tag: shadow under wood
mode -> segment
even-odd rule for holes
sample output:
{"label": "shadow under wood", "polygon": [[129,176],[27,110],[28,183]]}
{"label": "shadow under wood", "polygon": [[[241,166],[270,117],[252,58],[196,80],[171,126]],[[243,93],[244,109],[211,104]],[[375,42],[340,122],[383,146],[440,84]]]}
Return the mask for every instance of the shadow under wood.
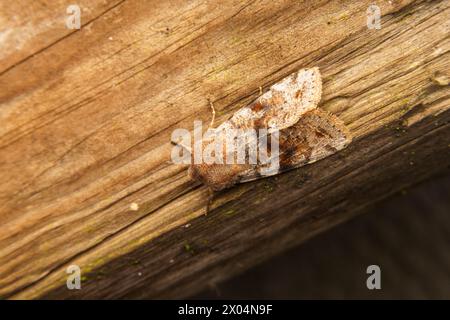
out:
{"label": "shadow under wood", "polygon": [[107,263],[91,272],[83,274],[82,290],[68,290],[65,283],[41,297],[46,299],[91,298],[180,298],[189,296],[211,285],[228,278],[335,225],[348,219],[366,207],[396,192],[449,168],[450,164],[449,140],[450,130],[449,124],[450,112],[446,111],[437,121],[432,115],[410,127],[401,127],[402,120],[352,142],[348,148],[322,161],[276,176],[236,186],[215,196],[217,203],[222,202],[207,215],[192,220],[189,227],[179,227],[120,257]]}

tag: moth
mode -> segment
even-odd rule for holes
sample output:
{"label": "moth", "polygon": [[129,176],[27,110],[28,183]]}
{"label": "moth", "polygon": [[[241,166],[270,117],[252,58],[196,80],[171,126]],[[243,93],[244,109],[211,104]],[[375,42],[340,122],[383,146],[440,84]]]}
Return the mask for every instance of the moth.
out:
{"label": "moth", "polygon": [[[276,134],[277,142],[276,159],[279,163],[275,170],[267,171],[269,163],[258,158],[252,162],[238,163],[223,161],[196,163],[192,161],[187,173],[194,180],[203,183],[213,191],[218,191],[232,186],[238,183],[250,181],[277,174],[315,162],[331,155],[346,147],[352,140],[351,133],[342,121],[337,117],[328,112],[317,108],[321,98],[322,88],[322,82],[319,68],[315,68],[302,69],[292,74],[271,86],[270,89],[250,104],[240,109],[218,127],[211,130],[211,134],[200,143],[203,147],[212,141],[221,141],[212,152],[221,159],[227,157],[236,158],[236,151],[224,142],[229,136],[228,132],[232,129],[236,132],[245,132],[242,130],[252,130],[265,133],[255,134],[254,139],[259,145],[261,141],[270,141]],[[273,161],[274,147],[268,143],[267,152]],[[243,142],[251,145],[255,142],[250,139]],[[235,136],[230,138],[235,140],[239,138]],[[244,159],[249,160],[247,154]]]}

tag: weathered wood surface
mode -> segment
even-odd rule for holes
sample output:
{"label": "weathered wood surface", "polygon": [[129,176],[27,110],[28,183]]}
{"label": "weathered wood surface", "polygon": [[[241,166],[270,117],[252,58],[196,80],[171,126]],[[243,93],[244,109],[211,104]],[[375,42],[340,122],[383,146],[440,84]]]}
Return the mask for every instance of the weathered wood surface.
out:
{"label": "weathered wood surface", "polygon": [[[65,10],[70,1],[43,1],[44,9],[28,1],[2,2],[0,21],[0,177],[0,295],[7,298],[178,297],[185,296],[227,277],[348,218],[375,201],[448,168],[450,161],[449,147],[450,1],[381,1],[382,29],[370,31],[366,25],[366,10],[372,1],[220,1],[174,1],[78,1],[83,10],[81,31],[74,31],[64,28]],[[215,103],[218,123],[258,96],[260,86],[264,88],[300,68],[319,65],[324,81],[321,107],[338,115],[350,128],[356,139],[346,150],[322,161],[279,176],[241,185],[216,195],[210,213],[204,216],[208,195],[206,188],[188,181],[185,168],[170,163],[170,133],[177,128],[192,128],[194,119],[210,121],[209,99]],[[66,267],[74,263],[81,267],[83,274],[82,290],[69,291],[66,287]],[[140,205],[137,211],[129,209],[132,202]]]}

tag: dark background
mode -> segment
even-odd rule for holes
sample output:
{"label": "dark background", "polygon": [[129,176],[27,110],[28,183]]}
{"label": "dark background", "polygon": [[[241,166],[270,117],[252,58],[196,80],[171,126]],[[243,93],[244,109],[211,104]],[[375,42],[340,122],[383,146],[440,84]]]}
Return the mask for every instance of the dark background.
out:
{"label": "dark background", "polygon": [[[242,298],[265,299],[345,298],[446,299],[450,299],[450,174],[446,173],[394,196],[378,204],[360,216],[312,239],[296,248],[278,256],[226,282],[214,286],[193,298],[205,299],[218,298],[227,299]],[[381,290],[368,290],[366,286],[366,267],[373,264],[379,265],[381,269]]]}

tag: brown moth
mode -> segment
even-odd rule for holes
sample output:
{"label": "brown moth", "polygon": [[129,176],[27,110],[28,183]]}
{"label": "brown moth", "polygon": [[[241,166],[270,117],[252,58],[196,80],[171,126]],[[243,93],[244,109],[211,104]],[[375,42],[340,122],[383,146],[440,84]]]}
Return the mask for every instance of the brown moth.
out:
{"label": "brown moth", "polygon": [[[228,163],[224,160],[219,163],[196,163],[192,161],[188,171],[191,178],[208,186],[211,190],[216,191],[230,187],[238,183],[245,182],[276,174],[320,160],[346,147],[352,140],[351,134],[342,121],[332,114],[316,108],[321,99],[322,85],[321,77],[318,67],[309,69],[301,69],[271,86],[270,90],[262,95],[249,105],[238,110],[231,118],[212,130],[213,134],[201,142],[203,148],[216,139],[223,142],[213,152],[220,157],[235,157],[235,150],[224,143],[230,129],[239,130],[253,129],[257,130],[265,129],[266,137],[261,134],[256,136],[259,144],[260,140],[269,141],[271,135],[276,135],[278,143],[277,158],[279,165],[275,171],[262,173],[269,165],[258,158],[254,163]],[[269,142],[268,155],[272,154]],[[248,145],[253,142],[248,140]],[[244,160],[249,160],[248,155]]]}

